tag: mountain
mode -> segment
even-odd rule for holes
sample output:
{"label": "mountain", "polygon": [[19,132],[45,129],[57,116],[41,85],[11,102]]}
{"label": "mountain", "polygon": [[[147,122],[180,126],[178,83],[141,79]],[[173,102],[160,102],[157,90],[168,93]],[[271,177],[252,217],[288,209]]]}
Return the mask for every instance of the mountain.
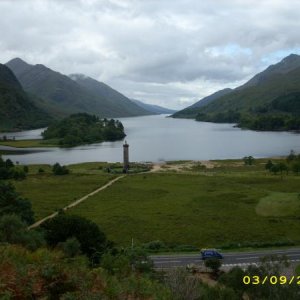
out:
{"label": "mountain", "polygon": [[[202,121],[238,123],[242,127],[261,130],[267,130],[276,129],[280,130],[298,127],[298,121],[299,115],[294,111],[289,112],[280,108],[285,105],[276,106],[274,102],[279,98],[281,103],[292,100],[293,104],[297,106],[299,97],[297,96],[300,91],[300,56],[292,54],[276,64],[269,67],[265,70],[255,76],[243,85],[220,97],[202,107],[193,109],[193,114],[196,115],[196,120]],[[272,125],[264,126],[263,122],[267,123]],[[288,124],[294,124],[292,127]]]}
{"label": "mountain", "polygon": [[50,116],[36,106],[26,93],[24,91],[21,85],[13,73],[9,68],[4,65],[0,64],[0,130],[3,131],[18,130],[36,128],[42,127],[47,125],[51,120]]}
{"label": "mountain", "polygon": [[274,65],[269,66],[267,69],[259,73],[243,85],[237,88],[237,90],[253,86],[257,86],[262,84],[275,74],[286,74],[294,70],[299,67],[300,67],[300,56],[295,54],[290,54],[290,55],[286,57],[280,62]]}
{"label": "mountain", "polygon": [[96,98],[101,97],[103,105],[110,107],[111,113],[116,116],[127,116],[150,115],[149,111],[146,110],[137,105],[125,96],[104,83],[89,77],[82,74],[72,74],[68,76],[78,84],[84,89],[86,90]]}
{"label": "mountain", "polygon": [[133,99],[130,100],[132,101],[139,106],[144,109],[154,114],[172,114],[176,112],[176,110],[174,110],[163,107],[157,105],[147,104],[139,100]]}
{"label": "mountain", "polygon": [[[99,93],[93,88],[91,84],[86,84],[86,81],[77,79],[76,81],[67,76],[52,70],[41,64],[33,65],[28,64],[19,58],[15,58],[6,64],[14,73],[25,90],[27,92],[35,96],[35,103],[56,117],[58,113],[61,116],[69,115],[73,113],[84,112],[95,114],[101,117],[123,117],[149,114],[136,105],[130,102],[126,97],[111,89],[109,93]],[[106,92],[110,89],[106,86]],[[98,82],[94,80],[93,83]]]}
{"label": "mountain", "polygon": [[195,118],[198,112],[197,108],[198,109],[205,106],[210,103],[225,95],[230,94],[228,93],[232,92],[232,89],[228,88],[221,90],[214,93],[208,96],[203,98],[192,105],[186,108],[175,113],[172,117],[179,118]]}

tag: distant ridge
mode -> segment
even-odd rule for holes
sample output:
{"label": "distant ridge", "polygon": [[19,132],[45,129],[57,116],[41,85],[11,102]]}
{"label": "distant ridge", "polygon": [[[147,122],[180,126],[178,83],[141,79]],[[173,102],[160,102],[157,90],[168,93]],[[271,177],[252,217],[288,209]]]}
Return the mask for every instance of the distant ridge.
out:
{"label": "distant ridge", "polygon": [[157,114],[172,114],[176,112],[176,110],[169,109],[161,106],[149,104],[147,104],[139,100],[134,99],[130,99],[139,106],[152,113]]}
{"label": "distant ridge", "polygon": [[142,115],[148,115],[152,113],[140,107],[134,103],[128,98],[119,92],[115,90],[106,84],[98,81],[90,77],[86,76],[82,74],[72,74],[68,76],[77,83],[83,88],[85,89],[96,98],[101,96],[103,102],[106,106],[111,108],[111,114],[118,116],[123,116],[127,111],[127,115],[133,116]]}
{"label": "distant ridge", "polygon": [[[100,92],[100,88],[96,91],[92,89],[90,85],[85,86],[87,80],[77,77],[74,80],[67,76],[53,70],[41,64],[31,65],[27,63],[19,58],[14,58],[6,64],[14,73],[25,90],[36,97],[35,101],[36,105],[42,107],[53,115],[58,115],[63,116],[79,112],[85,112],[97,115],[101,117],[125,117],[143,115],[149,114],[149,113],[133,103],[123,95],[105,85],[104,92]],[[90,78],[88,80],[93,82],[96,86],[97,81]],[[100,83],[98,86],[102,86],[104,84]],[[108,89],[111,92],[107,93]]]}
{"label": "distant ridge", "polygon": [[232,89],[228,88],[221,90],[214,93],[208,96],[203,98],[192,105],[184,109],[177,112],[173,115],[173,117],[178,118],[194,118],[197,114],[197,109],[201,108],[218,99],[225,95],[230,94],[228,93],[232,92]]}

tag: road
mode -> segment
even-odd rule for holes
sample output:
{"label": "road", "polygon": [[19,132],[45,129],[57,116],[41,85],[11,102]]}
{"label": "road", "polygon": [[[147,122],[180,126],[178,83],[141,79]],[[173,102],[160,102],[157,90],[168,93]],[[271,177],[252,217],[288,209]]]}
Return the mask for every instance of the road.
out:
{"label": "road", "polygon": [[[292,249],[270,250],[259,251],[243,252],[238,252],[222,253],[224,257],[222,264],[223,267],[246,266],[252,264],[256,264],[260,262],[260,258],[269,255],[286,255],[290,262],[300,262],[300,248],[290,248]],[[165,269],[175,267],[184,267],[190,264],[197,264],[195,265],[203,264],[200,254],[185,254],[183,255],[155,255],[151,256],[152,261],[153,260],[155,268],[161,269]]]}

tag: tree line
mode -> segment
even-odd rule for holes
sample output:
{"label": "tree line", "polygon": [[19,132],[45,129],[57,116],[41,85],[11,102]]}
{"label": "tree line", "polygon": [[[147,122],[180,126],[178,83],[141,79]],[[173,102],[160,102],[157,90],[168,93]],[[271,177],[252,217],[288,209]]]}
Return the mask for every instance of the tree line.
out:
{"label": "tree line", "polygon": [[123,124],[120,121],[112,119],[101,119],[94,115],[90,115],[86,113],[77,113],[79,114],[74,114],[66,118],[51,125],[42,133],[43,139],[48,140],[57,140],[59,145],[62,146],[71,147],[79,145],[107,141],[113,141],[123,139],[125,136]]}

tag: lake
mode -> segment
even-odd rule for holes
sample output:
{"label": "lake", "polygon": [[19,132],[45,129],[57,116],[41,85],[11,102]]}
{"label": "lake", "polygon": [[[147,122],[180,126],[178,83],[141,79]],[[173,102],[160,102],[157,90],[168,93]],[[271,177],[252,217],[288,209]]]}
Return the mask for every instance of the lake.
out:
{"label": "lake", "polygon": [[[298,153],[300,152],[300,135],[295,133],[283,132],[258,132],[236,128],[231,124],[218,124],[203,122],[197,122],[193,120],[168,118],[164,115],[157,115],[153,116],[148,116],[118,119],[123,123],[127,135],[126,139],[129,145],[130,161],[143,162],[147,161],[156,162],[170,160],[198,160],[221,159],[233,159],[251,155],[256,158],[286,155],[293,149]],[[23,164],[46,163],[52,164],[58,162],[62,164],[66,164],[95,161],[100,161],[117,162],[122,161],[122,155],[123,151],[122,146],[124,141],[119,141],[115,142],[107,142],[77,147],[69,149],[59,148],[34,149],[35,153],[25,153],[14,155],[5,155],[4,158],[10,158],[15,162],[17,161]],[[6,136],[15,136],[16,139],[33,139],[40,138],[41,129],[14,133],[7,133]]]}

